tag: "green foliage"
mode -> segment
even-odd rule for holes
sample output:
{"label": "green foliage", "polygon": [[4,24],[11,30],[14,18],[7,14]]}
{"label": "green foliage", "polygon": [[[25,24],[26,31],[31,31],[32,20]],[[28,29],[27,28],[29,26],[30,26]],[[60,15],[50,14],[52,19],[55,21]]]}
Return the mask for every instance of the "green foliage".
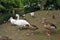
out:
{"label": "green foliage", "polygon": [[60,0],[46,0],[49,2],[47,3],[52,3],[58,6],[60,6]]}
{"label": "green foliage", "polygon": [[5,8],[6,9],[10,11],[11,10],[13,10],[13,8],[21,8],[19,7],[23,4],[20,5],[20,1],[22,0],[1,0],[0,3],[0,4],[4,6]]}
{"label": "green foliage", "polygon": [[[23,0],[23,5],[27,7],[24,8],[25,13],[34,11],[39,10],[41,9],[36,5],[39,5],[37,4],[42,2],[39,0],[32,0],[34,1],[30,0],[25,0],[24,2]],[[28,6],[29,6],[29,7],[28,8]],[[38,8],[39,8],[39,9],[38,10]]]}
{"label": "green foliage", "polygon": [[3,7],[0,3],[0,10],[3,9],[5,9],[4,6]]}
{"label": "green foliage", "polygon": [[59,7],[60,5],[60,0],[56,0],[56,3]]}
{"label": "green foliage", "polygon": [[7,14],[0,15],[0,24],[4,23],[4,21],[7,22],[10,17],[13,16],[10,12],[9,14],[5,13]]}
{"label": "green foliage", "polygon": [[[0,15],[0,23],[3,23],[4,22],[4,20],[6,21],[6,20],[8,20],[9,17],[14,14],[12,12],[14,8],[20,8],[21,9],[16,11],[16,13],[20,14],[21,15],[27,12],[27,11],[30,12],[32,10],[28,9],[28,10],[25,10],[24,6],[27,4],[29,4],[30,3],[31,6],[33,3],[37,3],[38,2],[38,0],[0,0],[0,11],[2,13],[2,16]],[[33,8],[30,8],[34,10]],[[40,0],[39,0],[40,1]]]}

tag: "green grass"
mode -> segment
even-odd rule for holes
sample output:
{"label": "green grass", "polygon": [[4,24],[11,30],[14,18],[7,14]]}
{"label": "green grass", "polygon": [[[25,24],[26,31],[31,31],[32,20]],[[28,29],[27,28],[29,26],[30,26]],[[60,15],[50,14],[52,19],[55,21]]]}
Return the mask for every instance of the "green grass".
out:
{"label": "green grass", "polygon": [[[41,20],[43,17],[47,17],[48,20],[53,23],[57,26],[57,28],[56,32],[52,33],[50,39],[51,40],[60,40],[60,10],[56,11],[56,10],[52,11],[49,11],[49,13],[50,14],[46,15],[47,11],[36,11],[35,14],[35,18],[33,18],[28,14],[26,14],[26,18],[29,23],[30,21],[30,24],[33,24],[37,26],[38,27],[39,27],[38,31],[33,35],[29,36],[26,35],[29,30],[25,30],[19,31],[17,30],[17,26],[12,26],[9,22],[4,24],[0,25],[1,29],[0,27],[0,35],[7,35],[13,39],[14,40],[48,40],[48,38],[45,32],[44,31],[43,25],[41,24]],[[55,15],[56,17],[56,19],[52,19],[52,15]]]}

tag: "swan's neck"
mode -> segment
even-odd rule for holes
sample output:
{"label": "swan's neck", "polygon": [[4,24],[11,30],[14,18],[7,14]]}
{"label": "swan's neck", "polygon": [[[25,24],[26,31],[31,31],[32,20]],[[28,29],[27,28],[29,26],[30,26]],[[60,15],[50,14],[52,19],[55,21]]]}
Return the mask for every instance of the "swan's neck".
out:
{"label": "swan's neck", "polygon": [[17,20],[19,20],[19,16],[17,16]]}
{"label": "swan's neck", "polygon": [[19,20],[19,14],[16,14],[17,20]]}

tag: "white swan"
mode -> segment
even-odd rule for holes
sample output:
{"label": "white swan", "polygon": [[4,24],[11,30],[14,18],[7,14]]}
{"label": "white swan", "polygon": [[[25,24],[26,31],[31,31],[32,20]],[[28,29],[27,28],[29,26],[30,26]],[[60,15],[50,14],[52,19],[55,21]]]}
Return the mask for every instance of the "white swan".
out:
{"label": "white swan", "polygon": [[28,21],[27,23],[27,21],[22,19],[18,20],[13,19],[13,17],[10,17],[10,20],[11,24],[18,26],[17,28],[21,30],[24,29],[28,29],[32,27]]}
{"label": "white swan", "polygon": [[12,24],[23,27],[23,26],[26,27],[24,26],[29,25],[30,26],[29,22],[25,21],[27,20],[20,19],[22,20],[16,20],[12,18],[14,17],[10,17],[10,20],[11,24]]}

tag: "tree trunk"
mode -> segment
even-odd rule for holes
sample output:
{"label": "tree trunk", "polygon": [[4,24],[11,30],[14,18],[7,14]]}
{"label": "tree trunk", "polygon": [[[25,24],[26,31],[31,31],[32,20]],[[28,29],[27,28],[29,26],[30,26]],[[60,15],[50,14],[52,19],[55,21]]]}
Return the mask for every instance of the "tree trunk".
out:
{"label": "tree trunk", "polygon": [[45,3],[46,5],[47,0],[41,0],[41,10],[45,9],[44,8]]}

